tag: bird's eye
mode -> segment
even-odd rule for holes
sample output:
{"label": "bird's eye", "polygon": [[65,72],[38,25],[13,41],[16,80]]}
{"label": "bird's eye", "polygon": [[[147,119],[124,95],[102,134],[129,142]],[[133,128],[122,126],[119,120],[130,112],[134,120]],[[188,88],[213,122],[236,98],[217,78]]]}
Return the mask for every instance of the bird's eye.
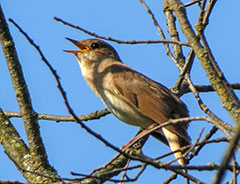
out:
{"label": "bird's eye", "polygon": [[97,43],[92,43],[91,46],[91,48],[95,49],[100,47],[101,46]]}

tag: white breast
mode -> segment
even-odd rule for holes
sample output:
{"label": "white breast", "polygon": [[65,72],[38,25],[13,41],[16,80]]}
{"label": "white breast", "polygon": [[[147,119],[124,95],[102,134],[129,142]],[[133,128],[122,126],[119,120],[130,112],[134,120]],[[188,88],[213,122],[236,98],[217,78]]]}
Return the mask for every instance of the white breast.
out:
{"label": "white breast", "polygon": [[145,129],[146,128],[152,124],[154,123],[154,122],[142,114],[137,107],[136,107],[122,96],[118,91],[113,89],[114,88],[108,88],[105,86],[104,90],[100,93],[103,93],[99,95],[101,95],[102,100],[107,107],[117,118],[126,123],[131,125],[141,127]]}

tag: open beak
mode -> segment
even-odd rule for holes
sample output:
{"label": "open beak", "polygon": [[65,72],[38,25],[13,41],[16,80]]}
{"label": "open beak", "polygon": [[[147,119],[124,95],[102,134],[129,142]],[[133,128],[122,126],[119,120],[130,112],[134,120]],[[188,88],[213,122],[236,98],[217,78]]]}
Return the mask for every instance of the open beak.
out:
{"label": "open beak", "polygon": [[80,50],[62,50],[65,52],[71,53],[75,54],[87,51],[89,51],[89,48],[86,46],[85,46],[78,41],[68,38],[65,38],[68,40],[78,47]]}

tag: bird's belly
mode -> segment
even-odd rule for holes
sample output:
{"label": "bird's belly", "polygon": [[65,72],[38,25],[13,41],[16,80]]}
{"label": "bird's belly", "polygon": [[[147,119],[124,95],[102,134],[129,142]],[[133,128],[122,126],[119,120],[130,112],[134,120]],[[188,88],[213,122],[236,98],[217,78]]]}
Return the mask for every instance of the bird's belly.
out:
{"label": "bird's belly", "polygon": [[155,122],[140,112],[140,110],[135,106],[133,104],[126,100],[120,95],[113,94],[109,92],[105,92],[105,94],[102,99],[104,103],[107,107],[117,118],[126,123],[131,125],[140,127],[144,129],[145,129]]}

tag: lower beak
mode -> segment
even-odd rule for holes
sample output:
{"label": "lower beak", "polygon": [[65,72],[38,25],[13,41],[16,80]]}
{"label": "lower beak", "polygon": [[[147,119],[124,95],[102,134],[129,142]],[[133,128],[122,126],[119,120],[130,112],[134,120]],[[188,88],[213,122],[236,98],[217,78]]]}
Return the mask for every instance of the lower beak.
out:
{"label": "lower beak", "polygon": [[90,49],[86,46],[85,46],[78,41],[68,38],[65,38],[68,40],[78,47],[80,50],[64,50],[64,52],[66,52],[76,54],[82,52],[87,51]]}

